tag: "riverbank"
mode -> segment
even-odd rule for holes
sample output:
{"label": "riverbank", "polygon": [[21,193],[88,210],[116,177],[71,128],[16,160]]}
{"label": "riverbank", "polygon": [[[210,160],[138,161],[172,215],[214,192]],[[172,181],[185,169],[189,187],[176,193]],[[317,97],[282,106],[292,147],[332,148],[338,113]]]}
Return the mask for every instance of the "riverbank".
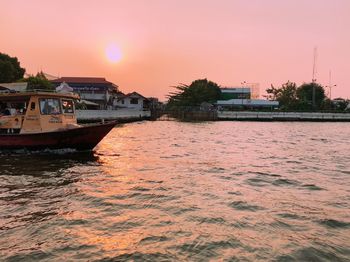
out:
{"label": "riverbank", "polygon": [[[333,113],[311,112],[273,112],[239,111],[212,111],[208,112],[204,111],[190,111],[188,112],[177,112],[175,118],[186,121],[303,121],[326,122],[350,122],[350,113]],[[120,109],[118,110],[77,110],[77,121],[80,123],[92,123],[96,122],[117,120],[120,123],[127,123],[151,119],[151,111],[142,111],[130,109]]]}
{"label": "riverbank", "polygon": [[105,121],[109,121],[116,120],[120,123],[126,123],[145,120],[149,120],[151,115],[150,111],[143,111],[128,109],[120,109],[118,110],[76,110],[78,123],[91,123]]}
{"label": "riverbank", "polygon": [[243,111],[217,111],[217,120],[224,120],[247,121],[304,121],[327,122],[350,122],[350,113],[333,113],[311,112],[265,112]]}

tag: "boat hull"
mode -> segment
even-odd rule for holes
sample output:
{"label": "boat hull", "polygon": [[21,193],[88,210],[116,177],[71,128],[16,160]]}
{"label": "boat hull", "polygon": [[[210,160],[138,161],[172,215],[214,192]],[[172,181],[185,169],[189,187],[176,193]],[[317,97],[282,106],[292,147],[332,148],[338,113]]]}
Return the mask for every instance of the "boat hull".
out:
{"label": "boat hull", "polygon": [[116,124],[116,122],[102,124],[85,126],[67,130],[30,134],[0,134],[0,150],[5,150],[26,149],[31,150],[54,149],[65,149],[88,150],[92,150],[111,130]]}

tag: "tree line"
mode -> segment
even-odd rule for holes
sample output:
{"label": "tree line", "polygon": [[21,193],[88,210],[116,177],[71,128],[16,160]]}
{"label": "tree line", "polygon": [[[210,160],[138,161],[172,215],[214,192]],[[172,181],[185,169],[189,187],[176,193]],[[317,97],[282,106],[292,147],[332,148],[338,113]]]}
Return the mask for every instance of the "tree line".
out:
{"label": "tree line", "polygon": [[[279,87],[272,86],[266,90],[266,98],[269,100],[275,100],[279,102],[279,110],[286,111],[322,111],[333,110],[344,111],[347,107],[349,103],[349,100],[339,99],[335,104],[326,96],[324,87],[316,82],[309,83],[305,83],[299,86],[294,82],[289,81]],[[204,79],[199,79],[192,82],[190,85],[182,84],[173,87],[176,89],[168,95],[168,109],[199,106],[202,102],[214,103],[218,100],[220,100],[221,92],[220,86],[215,82]]]}
{"label": "tree line", "polygon": [[0,52],[0,83],[23,82],[27,82],[27,91],[38,89],[50,90],[54,90],[54,87],[50,81],[46,77],[43,72],[38,72],[35,76],[31,75],[24,77],[25,72],[26,70],[20,66],[20,62],[18,61],[17,57],[11,57],[8,55]]}
{"label": "tree line", "polygon": [[[266,90],[267,95],[266,98],[270,100],[278,100],[280,110],[291,111],[304,111],[335,110],[344,111],[347,107],[350,101],[341,99],[335,104],[327,97],[323,86],[315,82],[302,84],[301,86],[297,86],[295,82],[289,81],[279,87],[272,86]],[[221,93],[220,86],[215,82],[205,79],[199,79],[194,81],[190,85],[184,84],[174,86],[175,90],[168,95],[168,108],[181,107],[190,107],[199,106],[202,102],[214,103],[220,99]],[[43,72],[39,72],[35,75],[30,75],[24,78],[25,69],[21,67],[17,57],[11,57],[8,55],[0,52],[0,83],[21,82],[28,82],[27,89],[32,90],[39,89],[54,90],[52,83],[46,77]]]}
{"label": "tree line", "polygon": [[279,106],[280,110],[291,111],[305,111],[336,110],[343,111],[346,109],[349,102],[343,99],[339,99],[340,102],[334,103],[326,96],[324,87],[316,82],[306,83],[299,86],[294,82],[289,81],[283,84],[279,87],[272,86],[266,90],[267,95],[267,99],[272,100],[276,100],[279,102]]}

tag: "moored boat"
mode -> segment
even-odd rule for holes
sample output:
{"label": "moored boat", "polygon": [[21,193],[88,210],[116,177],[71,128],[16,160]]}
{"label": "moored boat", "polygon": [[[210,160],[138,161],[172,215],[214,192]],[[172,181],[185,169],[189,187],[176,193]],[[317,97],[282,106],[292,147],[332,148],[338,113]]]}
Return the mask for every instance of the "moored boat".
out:
{"label": "moored boat", "polygon": [[84,126],[78,126],[75,111],[74,100],[79,98],[77,95],[70,93],[28,92],[26,93],[18,93],[0,94],[0,150],[5,149],[27,149],[32,150],[47,149],[58,149],[69,148],[79,150],[91,150],[109,133],[116,123],[114,122]]}

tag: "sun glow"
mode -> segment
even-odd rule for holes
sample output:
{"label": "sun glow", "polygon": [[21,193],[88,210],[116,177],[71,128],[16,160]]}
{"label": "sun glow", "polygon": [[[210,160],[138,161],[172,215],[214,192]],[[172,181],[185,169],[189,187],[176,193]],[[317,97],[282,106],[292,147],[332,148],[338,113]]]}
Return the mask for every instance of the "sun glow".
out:
{"label": "sun glow", "polygon": [[108,60],[113,63],[116,63],[120,61],[122,57],[121,51],[119,47],[114,44],[111,44],[106,47],[106,51],[105,52]]}

